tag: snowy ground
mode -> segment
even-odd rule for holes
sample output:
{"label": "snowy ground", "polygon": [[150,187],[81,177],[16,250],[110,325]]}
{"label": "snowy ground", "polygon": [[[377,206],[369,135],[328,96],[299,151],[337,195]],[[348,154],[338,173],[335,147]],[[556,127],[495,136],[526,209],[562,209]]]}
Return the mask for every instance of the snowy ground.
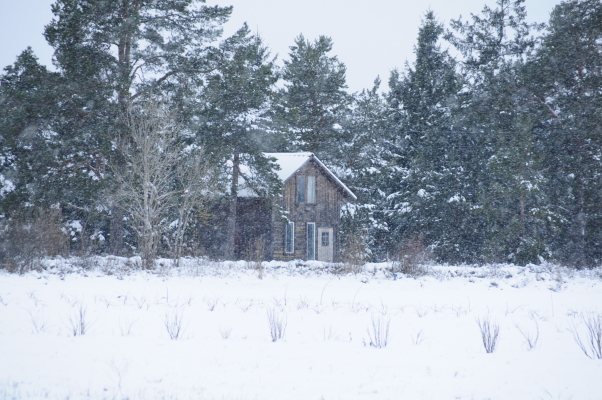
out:
{"label": "snowy ground", "polygon": [[[574,330],[585,339],[584,317],[602,313],[602,269],[578,272],[553,266],[432,267],[429,275],[414,279],[402,276],[392,279],[385,264],[368,265],[360,274],[335,275],[323,272],[324,264],[267,263],[261,277],[245,263],[211,263],[189,259],[177,270],[165,266],[152,273],[127,270],[135,260],[100,258],[44,261],[48,269],[19,276],[0,272],[0,398],[6,399],[316,399],[602,399],[602,360],[588,358],[575,342]],[[500,340],[496,350],[489,354],[484,350],[477,318],[500,324]],[[268,313],[285,328],[283,339],[271,341]],[[387,347],[375,348],[375,327],[389,328]],[[167,327],[175,328],[181,320],[179,339],[171,339]]]}

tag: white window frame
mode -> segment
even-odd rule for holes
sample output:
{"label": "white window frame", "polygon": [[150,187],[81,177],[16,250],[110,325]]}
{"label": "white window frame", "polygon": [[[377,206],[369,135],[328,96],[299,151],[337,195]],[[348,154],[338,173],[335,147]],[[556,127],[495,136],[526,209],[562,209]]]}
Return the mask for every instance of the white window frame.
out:
{"label": "white window frame", "polygon": [[297,183],[297,202],[300,203],[306,203],[307,201],[307,181],[306,176],[300,175],[296,177]]}
{"label": "white window frame", "polygon": [[307,203],[312,204],[316,203],[316,177],[314,176],[307,176],[306,182],[307,190],[306,201]]}
{"label": "white window frame", "polygon": [[[307,225],[307,260],[316,260],[316,224],[313,222],[308,222]],[[310,243],[311,243],[311,249],[313,250],[313,254],[310,254]],[[310,231],[312,234],[312,238],[310,242],[310,240]]]}
{"label": "white window frame", "polygon": [[[293,222],[289,222],[291,223],[285,224],[285,238],[284,247],[285,253],[290,254],[294,254],[295,244],[295,223]],[[288,245],[289,243],[289,236],[290,238],[290,249]],[[289,231],[290,228],[290,233]]]}

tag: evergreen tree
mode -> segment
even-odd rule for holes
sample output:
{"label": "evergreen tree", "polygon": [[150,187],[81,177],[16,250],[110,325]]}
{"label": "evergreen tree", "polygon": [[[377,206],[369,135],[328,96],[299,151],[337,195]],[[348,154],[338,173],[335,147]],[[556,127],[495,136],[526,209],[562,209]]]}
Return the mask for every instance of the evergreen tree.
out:
{"label": "evergreen tree", "polygon": [[177,87],[191,79],[196,81],[215,68],[219,58],[219,52],[211,45],[222,33],[221,26],[230,16],[232,8],[211,7],[203,5],[204,0],[173,0],[163,1],[141,0],[110,0],[102,1],[80,0],[59,0],[51,7],[55,18],[46,28],[45,35],[49,43],[55,50],[55,61],[62,71],[73,83],[84,86],[89,91],[107,90],[114,99],[125,105],[148,91],[175,92]]}
{"label": "evergreen tree", "polygon": [[390,205],[389,217],[396,223],[394,231],[397,242],[404,240],[423,240],[425,245],[438,244],[441,253],[450,252],[449,246],[455,243],[456,230],[460,228],[455,223],[458,212],[453,201],[459,190],[457,181],[461,175],[454,147],[459,144],[454,141],[452,116],[457,94],[461,87],[461,81],[456,71],[455,62],[446,51],[441,50],[439,43],[444,28],[435,18],[434,12],[430,11],[425,14],[415,48],[416,60],[412,69],[408,64],[403,74],[393,73],[390,80],[389,105],[394,134],[392,142],[398,166],[404,174],[394,173],[388,186]]}
{"label": "evergreen tree", "polygon": [[346,90],[346,67],[336,57],[327,55],[332,50],[333,42],[329,37],[321,36],[312,43],[300,35],[295,40],[295,45],[290,47],[289,60],[284,61],[283,77],[286,87],[282,94],[281,107],[279,113],[290,129],[289,140],[291,151],[309,151],[328,161],[330,154],[326,151],[330,144],[338,143],[342,135],[341,126],[350,100]]}
{"label": "evergreen tree", "polygon": [[0,124],[1,180],[0,197],[2,201],[2,213],[11,214],[21,208],[23,203],[43,194],[35,187],[44,184],[44,180],[51,174],[47,167],[55,164],[54,153],[60,146],[55,135],[49,131],[56,110],[52,108],[56,95],[55,91],[63,82],[60,74],[49,72],[45,66],[40,65],[32,50],[28,48],[18,56],[14,65],[4,68],[5,73],[0,77]]}
{"label": "evergreen tree", "polygon": [[447,37],[464,56],[462,65],[468,85],[456,122],[456,129],[463,129],[460,145],[463,153],[464,187],[461,195],[468,203],[465,231],[471,239],[465,243],[469,258],[477,258],[483,261],[511,261],[521,263],[537,261],[539,256],[545,256],[546,252],[541,232],[545,227],[550,213],[544,191],[541,163],[536,150],[535,122],[532,99],[525,87],[524,66],[525,60],[534,47],[535,40],[530,34],[530,29],[538,27],[525,23],[526,13],[523,0],[498,0],[495,8],[484,7],[482,16],[473,15],[471,23],[452,20],[452,25],[458,36],[448,32]]}
{"label": "evergreen tree", "polygon": [[332,156],[330,166],[343,180],[357,196],[357,201],[345,206],[342,220],[343,228],[343,247],[348,251],[362,251],[364,255],[376,259],[382,258],[386,255],[389,231],[384,216],[384,210],[387,206],[382,184],[390,171],[390,165],[386,156],[388,150],[386,135],[386,105],[383,97],[380,93],[380,79],[377,77],[372,88],[353,95],[348,114],[343,124],[343,129],[348,139],[331,148]]}
{"label": "evergreen tree", "polygon": [[[105,170],[102,155],[96,153],[88,157],[65,148],[71,143],[71,138],[64,138],[58,132],[61,127],[73,127],[78,118],[86,110],[69,108],[70,95],[67,89],[68,83],[60,73],[49,71],[41,65],[29,47],[17,59],[13,66],[6,67],[0,78],[0,194],[0,223],[14,232],[25,232],[23,226],[34,225],[39,234],[29,238],[34,241],[24,248],[18,243],[10,243],[11,234],[4,235],[5,243],[17,257],[31,258],[33,254],[62,254],[69,246],[70,237],[72,249],[88,248],[90,232],[87,225],[98,222],[91,217],[88,198],[101,188]],[[46,230],[50,221],[54,234]],[[63,226],[63,218],[72,222]],[[63,249],[58,253],[54,249],[58,246]],[[14,240],[24,240],[17,235]],[[96,116],[89,115],[91,120]]]}
{"label": "evergreen tree", "polygon": [[233,36],[225,41],[220,47],[223,58],[218,69],[207,77],[207,85],[198,100],[200,121],[198,127],[199,138],[218,165],[230,165],[224,175],[229,176],[226,186],[229,197],[228,241],[226,252],[228,258],[234,258],[238,189],[239,178],[243,178],[257,193],[268,197],[280,194],[281,187],[273,171],[275,166],[263,154],[272,139],[269,130],[269,112],[272,105],[274,86],[278,78],[275,72],[274,61],[269,59],[269,52],[258,36],[251,35],[246,24]]}
{"label": "evergreen tree", "polygon": [[546,191],[552,204],[556,223],[550,229],[549,243],[554,250],[554,256],[561,261],[579,267],[599,264],[602,259],[602,206],[602,165],[600,157],[602,153],[602,47],[602,4],[596,0],[571,0],[557,5],[551,14],[547,30],[536,53],[529,62],[531,96],[541,112],[541,137],[542,153],[545,158]]}
{"label": "evergreen tree", "polygon": [[[97,138],[89,133],[89,126],[95,122],[99,130],[108,126],[106,117],[96,112],[79,107],[73,107],[72,96],[68,81],[58,72],[50,72],[39,64],[29,48],[20,55],[14,65],[5,68],[5,74],[0,77],[1,82],[2,102],[0,124],[3,158],[2,175],[6,176],[14,190],[1,199],[0,203],[7,218],[34,218],[40,209],[45,210],[52,206],[67,219],[75,222],[71,225],[75,230],[70,234],[76,241],[81,241],[86,227],[97,216],[89,211],[98,191],[102,189],[106,171],[105,156],[99,151],[85,152],[79,148],[82,142],[93,143]],[[81,135],[64,134],[80,130]]]}
{"label": "evergreen tree", "polygon": [[[42,131],[44,140],[38,140],[34,158],[41,168],[21,168],[15,181],[28,190],[17,189],[15,193],[28,194],[21,197],[22,204],[36,203],[43,200],[70,210],[70,218],[79,220],[106,219],[107,211],[111,215],[112,251],[119,252],[124,232],[121,226],[123,218],[103,189],[112,187],[110,171],[106,169],[107,160],[115,157],[114,140],[127,132],[123,123],[123,115],[129,104],[152,92],[171,99],[179,105],[178,110],[185,112],[190,95],[197,94],[203,83],[202,79],[219,65],[220,51],[212,45],[221,33],[221,26],[231,14],[231,8],[206,7],[203,0],[112,0],[100,1],[78,0],[57,0],[52,9],[55,17],[45,29],[46,38],[55,51],[54,61],[58,71],[46,82],[40,77],[40,93],[47,93],[42,105],[49,110],[44,119],[44,127],[35,132],[39,136]],[[16,92],[28,89],[19,83],[40,68],[21,57],[17,66],[4,76],[11,98],[27,97],[38,104],[31,94]],[[10,111],[15,115],[29,112],[34,103]],[[27,164],[28,160],[13,152],[14,164]],[[45,90],[51,84],[52,91]]]}

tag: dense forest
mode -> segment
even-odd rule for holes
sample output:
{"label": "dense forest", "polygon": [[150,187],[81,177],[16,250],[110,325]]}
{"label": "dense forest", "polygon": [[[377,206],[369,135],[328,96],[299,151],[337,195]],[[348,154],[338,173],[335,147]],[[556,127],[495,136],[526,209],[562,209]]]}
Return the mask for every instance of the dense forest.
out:
{"label": "dense forest", "polygon": [[[24,265],[34,257],[74,254],[141,254],[149,263],[157,256],[201,255],[197,244],[214,202],[220,201],[236,211],[237,175],[247,173],[257,192],[269,198],[280,195],[281,187],[264,152],[312,151],[356,193],[358,201],[345,207],[343,232],[347,250],[367,260],[383,260],[419,250],[438,262],[455,263],[509,262],[521,265],[549,260],[580,268],[599,265],[602,259],[602,3],[598,0],[568,0],[556,6],[545,24],[527,24],[524,0],[501,0],[464,20],[438,21],[434,11],[425,12],[414,47],[415,61],[391,73],[385,85],[377,77],[373,87],[354,94],[346,90],[346,66],[332,53],[333,41],[324,35],[312,41],[299,34],[280,67],[265,43],[245,26],[226,39],[221,31],[233,8],[208,6],[203,0],[57,0],[52,7],[54,17],[45,28],[45,37],[54,50],[55,71],[41,65],[29,47],[0,76],[0,264],[6,268]],[[236,229],[235,213],[229,216],[228,227]]]}

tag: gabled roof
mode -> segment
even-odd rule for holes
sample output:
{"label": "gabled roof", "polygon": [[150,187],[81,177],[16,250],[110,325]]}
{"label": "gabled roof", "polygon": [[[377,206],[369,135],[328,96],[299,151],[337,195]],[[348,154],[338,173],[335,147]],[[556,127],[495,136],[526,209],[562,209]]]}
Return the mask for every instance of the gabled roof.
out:
{"label": "gabled roof", "polygon": [[307,162],[310,160],[314,153],[306,152],[299,152],[297,153],[264,153],[264,157],[272,158],[276,159],[276,164],[280,167],[280,171],[275,171],[278,176],[283,183],[285,182],[298,170]]}
{"label": "gabled roof", "polygon": [[352,199],[357,201],[357,198],[353,192],[331,171],[311,152],[300,152],[296,153],[264,153],[265,157],[270,157],[276,159],[276,163],[280,166],[280,170],[275,172],[284,184],[289,179],[302,167],[311,160],[315,161],[320,168],[342,189],[344,193]]}
{"label": "gabled roof", "polygon": [[[284,183],[290,179],[295,173],[307,163],[313,160],[322,171],[334,181],[335,184],[344,192],[346,196],[354,200],[358,200],[355,194],[343,183],[311,152],[299,152],[297,153],[264,153],[264,156],[275,159],[277,165],[281,168],[276,173],[280,180]],[[242,174],[248,175],[252,173],[246,165],[242,164],[240,166],[241,176],[239,176],[238,196],[243,197],[257,197],[257,193],[247,183]]]}

